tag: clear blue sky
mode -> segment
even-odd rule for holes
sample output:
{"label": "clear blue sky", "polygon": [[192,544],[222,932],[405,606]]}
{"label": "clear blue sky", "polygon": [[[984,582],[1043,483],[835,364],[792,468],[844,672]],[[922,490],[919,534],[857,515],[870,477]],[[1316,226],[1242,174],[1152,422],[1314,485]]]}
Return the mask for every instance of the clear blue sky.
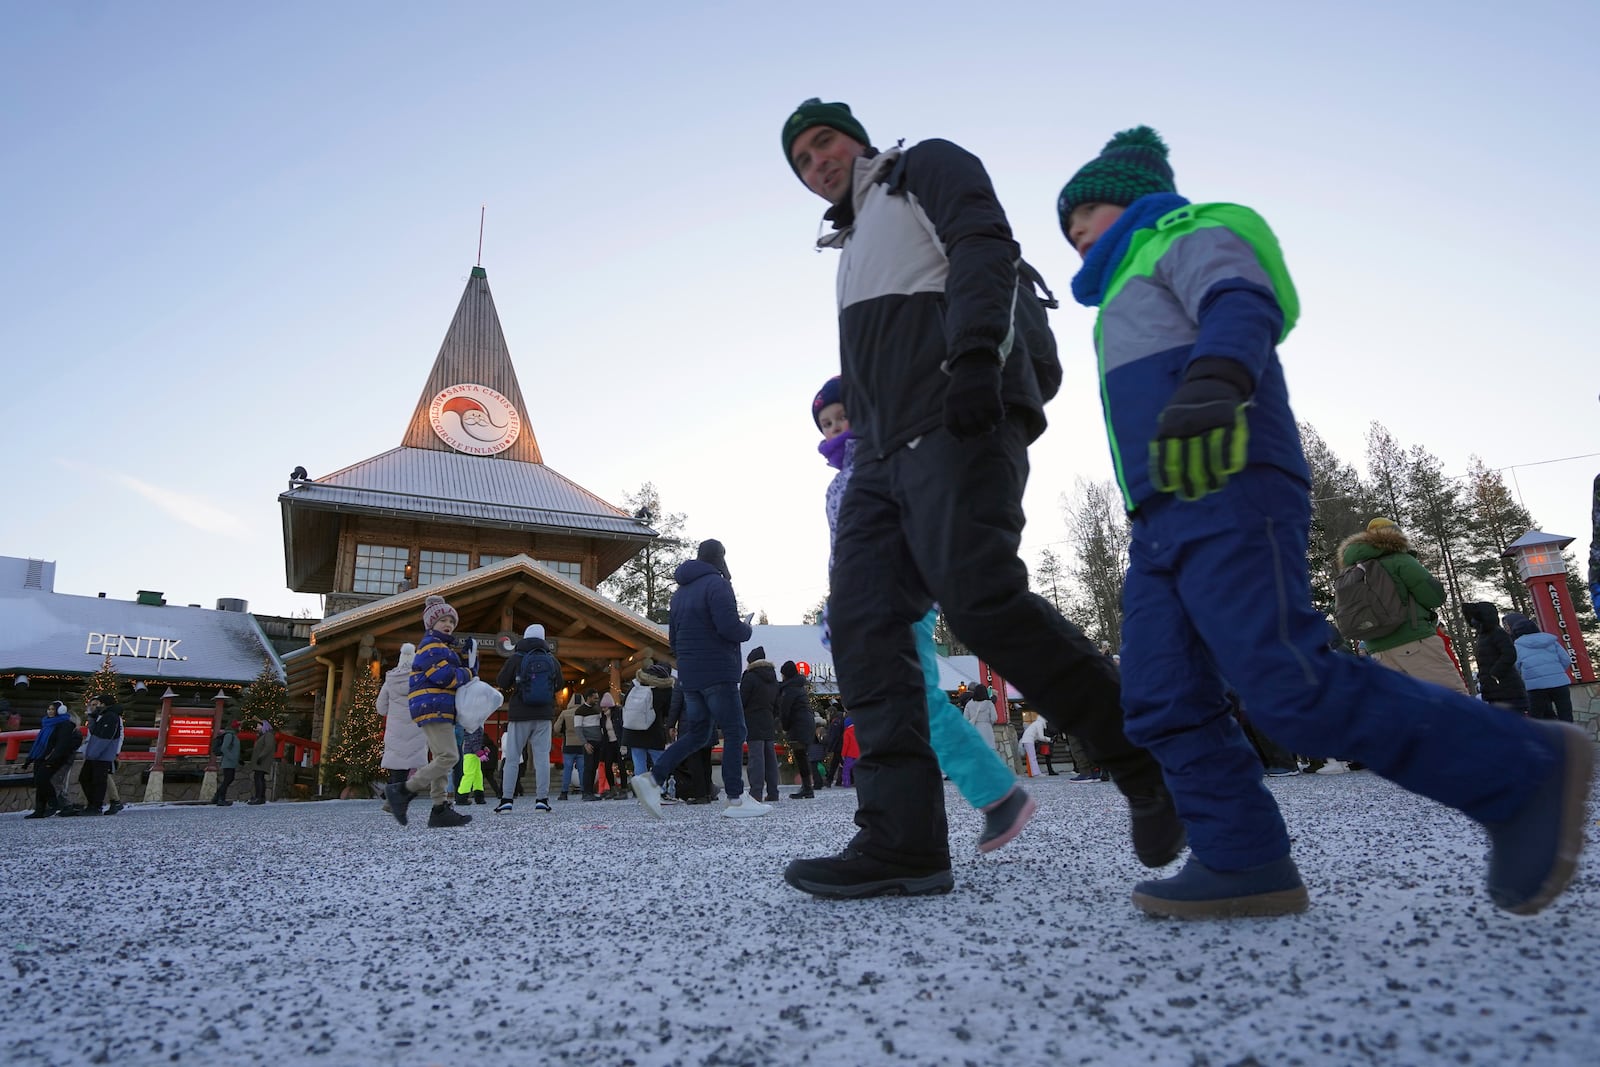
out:
{"label": "clear blue sky", "polygon": [[[791,106],[811,95],[850,102],[877,144],[946,136],[983,157],[1028,257],[1064,295],[1077,265],[1053,218],[1059,185],[1116,130],[1144,121],[1166,136],[1182,193],[1256,206],[1276,228],[1303,298],[1302,324],[1282,352],[1297,413],[1358,465],[1371,419],[1463,474],[1472,453],[1496,467],[1599,451],[1591,218],[1595,210],[1598,7],[1589,3],[1174,4],[1158,0],[1130,7],[1072,4],[388,4],[12,3],[0,8],[1,346],[15,426],[0,553],[56,559],[59,591],[126,597],[150,587],[183,604],[240,595],[268,613],[318,605],[285,589],[278,496],[295,464],[321,474],[397,446],[475,257],[479,203],[489,205],[483,258],[543,453],[550,466],[614,502],[649,479],[696,536],[723,538],[742,600],[792,623],[826,591],[825,482],[808,400],[836,365],[832,256],[811,250],[822,207],[786,169],[777,132]],[[1053,317],[1068,376],[1033,456],[1025,556],[1064,536],[1058,498],[1076,479],[1111,476],[1093,383],[1089,312],[1072,305]],[[1516,484],[1543,528],[1588,540],[1587,492],[1600,458],[1517,470]]]}

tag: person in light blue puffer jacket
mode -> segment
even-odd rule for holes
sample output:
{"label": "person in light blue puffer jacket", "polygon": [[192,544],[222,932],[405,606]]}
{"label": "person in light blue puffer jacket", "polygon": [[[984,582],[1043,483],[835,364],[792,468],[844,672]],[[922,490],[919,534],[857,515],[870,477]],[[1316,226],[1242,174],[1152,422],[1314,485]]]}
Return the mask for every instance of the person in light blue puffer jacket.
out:
{"label": "person in light blue puffer jacket", "polygon": [[1572,707],[1569,687],[1571,680],[1568,670],[1572,662],[1571,657],[1557,636],[1540,630],[1532,620],[1521,614],[1508,612],[1503,617],[1503,624],[1514,638],[1516,651],[1516,666],[1524,681],[1529,700],[1529,715],[1534,718],[1572,722]]}

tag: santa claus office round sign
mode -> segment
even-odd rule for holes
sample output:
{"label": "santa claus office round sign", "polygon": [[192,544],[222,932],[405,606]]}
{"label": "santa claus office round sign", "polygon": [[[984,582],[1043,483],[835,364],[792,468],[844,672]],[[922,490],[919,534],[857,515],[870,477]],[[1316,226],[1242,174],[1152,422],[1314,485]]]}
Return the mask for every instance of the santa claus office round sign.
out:
{"label": "santa claus office round sign", "polygon": [[502,394],[484,385],[465,383],[450,386],[436,395],[429,405],[429,423],[436,435],[454,450],[471,455],[494,455],[511,446],[520,434],[520,417],[514,405]]}

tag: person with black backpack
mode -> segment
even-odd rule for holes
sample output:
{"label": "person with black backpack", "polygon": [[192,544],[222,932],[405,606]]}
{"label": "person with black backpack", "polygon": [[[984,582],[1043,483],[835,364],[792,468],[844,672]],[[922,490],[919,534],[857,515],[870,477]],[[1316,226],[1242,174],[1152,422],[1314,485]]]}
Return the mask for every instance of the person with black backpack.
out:
{"label": "person with black backpack", "polygon": [[840,251],[837,286],[842,403],[857,441],[848,491],[841,498],[830,572],[829,622],[841,695],[854,717],[860,758],[856,832],[835,855],[797,858],[785,869],[784,880],[799,890],[823,897],[946,893],[953,887],[943,777],[930,740],[929,712],[915,628],[937,601],[962,641],[1015,685],[1046,718],[1083,735],[1128,801],[1132,849],[1145,866],[1163,867],[1181,854],[1185,832],[1154,757],[1132,744],[1124,732],[1120,679],[1083,633],[1031,589],[1019,551],[1030,446],[1045,429],[1044,406],[1061,384],[1061,369],[1036,271],[1027,265],[981,159],[946,139],[877,149],[847,105],[811,97],[786,116],[780,132],[785,163],[807,190],[829,203],[819,246]]}
{"label": "person with black backpack", "polygon": [[122,732],[121,710],[112,694],[97,694],[89,697],[86,703],[87,712],[88,738],[83,746],[85,757],[79,781],[84,792],[86,804],[84,808],[64,811],[62,815],[78,815],[97,816],[102,815],[107,782]]}
{"label": "person with black backpack", "polygon": [[[1343,570],[1336,580],[1336,622],[1344,638],[1363,641],[1371,659],[1399,672],[1470,696],[1437,630],[1437,611],[1444,602],[1444,585],[1419,562],[1404,533],[1389,518],[1375,517],[1368,524],[1365,530],[1344,540],[1337,555]],[[1380,607],[1392,597],[1397,606]],[[1364,623],[1364,631],[1354,629]]]}
{"label": "person with black backpack", "polygon": [[545,628],[540,624],[531,624],[499,672],[495,684],[510,693],[507,729],[502,742],[503,763],[499,803],[494,810],[498,813],[511,811],[521,769],[522,754],[531,740],[536,781],[534,811],[549,812],[550,769],[549,756],[556,698],[563,685],[560,665],[545,639]]}

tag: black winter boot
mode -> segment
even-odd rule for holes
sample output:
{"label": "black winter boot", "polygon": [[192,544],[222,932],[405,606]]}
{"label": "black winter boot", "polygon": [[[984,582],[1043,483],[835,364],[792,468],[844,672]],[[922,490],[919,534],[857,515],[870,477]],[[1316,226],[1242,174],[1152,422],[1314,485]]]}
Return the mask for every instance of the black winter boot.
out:
{"label": "black winter boot", "polygon": [[434,806],[431,811],[428,822],[429,827],[452,827],[465,825],[471,821],[472,817],[455,811],[448,803]]}
{"label": "black winter boot", "polygon": [[1153,868],[1167,865],[1178,857],[1187,844],[1186,831],[1176,811],[1172,798],[1164,787],[1158,786],[1149,794],[1127,796],[1131,819],[1131,836],[1136,856],[1143,865]]}

